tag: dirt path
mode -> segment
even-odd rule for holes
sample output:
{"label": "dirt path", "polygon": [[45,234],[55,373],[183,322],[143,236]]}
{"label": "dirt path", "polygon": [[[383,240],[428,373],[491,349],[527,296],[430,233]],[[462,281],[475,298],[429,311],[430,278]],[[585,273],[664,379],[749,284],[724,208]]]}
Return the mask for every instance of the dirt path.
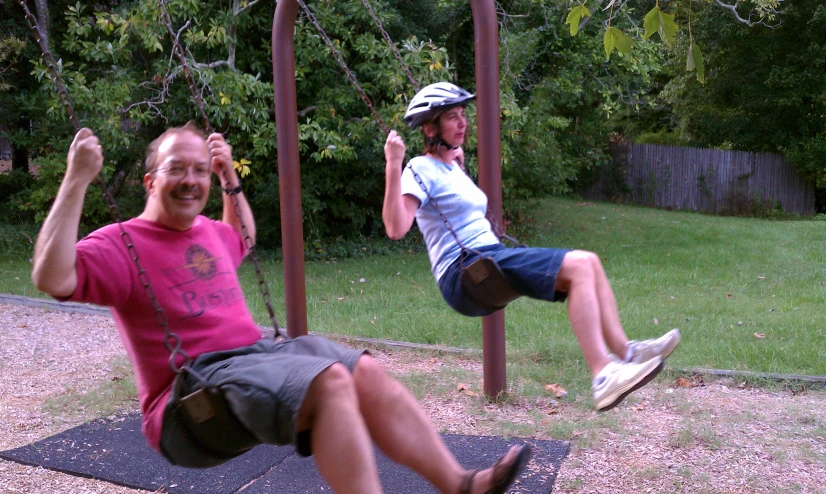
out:
{"label": "dirt path", "polygon": [[[393,373],[409,383],[428,379],[447,382],[446,387],[416,389],[435,426],[443,432],[510,435],[572,440],[572,448],[559,473],[554,492],[620,493],[643,492],[776,493],[781,492],[826,493],[826,391],[810,389],[782,390],[751,389],[731,380],[719,380],[686,388],[662,377],[609,413],[597,414],[582,404],[559,402],[551,398],[512,398],[504,404],[490,404],[451,385],[458,375],[482,376],[478,357],[423,354],[419,352],[374,350],[378,358]],[[0,304],[0,451],[28,444],[87,421],[92,410],[54,411],[56,397],[98,390],[103,382],[122,378],[124,354],[110,318]],[[120,493],[137,491],[109,484],[0,460],[0,493]]]}

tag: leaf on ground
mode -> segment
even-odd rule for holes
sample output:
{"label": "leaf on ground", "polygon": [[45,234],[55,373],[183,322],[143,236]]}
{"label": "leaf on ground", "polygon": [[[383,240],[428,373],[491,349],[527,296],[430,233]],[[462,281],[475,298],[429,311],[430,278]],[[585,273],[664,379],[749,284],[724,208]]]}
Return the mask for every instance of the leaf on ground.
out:
{"label": "leaf on ground", "polygon": [[554,383],[545,385],[545,391],[554,394],[558,398],[563,398],[567,397],[567,392],[561,385]]}
{"label": "leaf on ground", "polygon": [[692,387],[693,386],[692,382],[682,377],[678,377],[675,383],[677,387],[688,388]]}
{"label": "leaf on ground", "polygon": [[632,406],[632,409],[636,411],[643,411],[647,407],[647,403],[639,403],[639,404]]}
{"label": "leaf on ground", "polygon": [[654,325],[658,325],[659,323],[658,319],[656,318],[654,318],[653,321]]}
{"label": "leaf on ground", "polygon": [[457,386],[457,390],[462,391],[466,390],[468,389],[468,385],[464,383],[458,383]]}
{"label": "leaf on ground", "polygon": [[754,332],[753,334],[756,338],[761,339],[766,338],[766,334]]}

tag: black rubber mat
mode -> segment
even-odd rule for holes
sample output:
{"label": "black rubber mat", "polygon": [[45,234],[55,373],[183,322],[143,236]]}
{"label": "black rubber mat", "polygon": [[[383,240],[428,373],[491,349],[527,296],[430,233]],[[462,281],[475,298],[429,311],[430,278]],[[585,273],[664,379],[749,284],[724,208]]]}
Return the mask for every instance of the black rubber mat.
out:
{"label": "black rubber mat", "polygon": [[[242,488],[245,494],[272,492],[287,493],[329,492],[330,488],[318,473],[312,459],[297,456],[292,446],[277,447],[261,446],[220,466],[209,469],[190,469],[172,466],[149,447],[141,433],[139,416],[131,414],[119,418],[95,420],[27,446],[0,452],[0,457],[11,461],[38,466],[74,475],[102,480],[129,487],[170,493],[233,493]],[[551,492],[560,464],[568,452],[569,443],[561,441],[504,439],[498,437],[454,435],[442,435],[450,449],[465,468],[486,468],[507,451],[509,445],[526,441],[533,446],[533,456],[525,471],[510,492],[529,493],[546,493]],[[377,453],[380,476],[387,494],[428,493],[436,492],[423,478]]]}

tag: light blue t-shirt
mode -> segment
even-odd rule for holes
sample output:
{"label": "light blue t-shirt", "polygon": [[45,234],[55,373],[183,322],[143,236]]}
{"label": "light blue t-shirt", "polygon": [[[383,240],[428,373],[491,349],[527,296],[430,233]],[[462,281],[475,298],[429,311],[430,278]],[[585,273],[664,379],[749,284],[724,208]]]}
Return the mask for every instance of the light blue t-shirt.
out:
{"label": "light blue t-shirt", "polygon": [[[458,166],[446,164],[425,156],[419,156],[410,160],[401,176],[401,193],[415,196],[421,202],[416,214],[416,220],[425,240],[433,275],[438,281],[447,269],[460,256],[461,248],[433,206],[433,198],[441,211],[448,219],[460,240],[466,248],[477,248],[500,243],[486,218],[487,204],[487,197]],[[421,179],[428,192],[426,193],[419,184],[410,169],[412,167]]]}

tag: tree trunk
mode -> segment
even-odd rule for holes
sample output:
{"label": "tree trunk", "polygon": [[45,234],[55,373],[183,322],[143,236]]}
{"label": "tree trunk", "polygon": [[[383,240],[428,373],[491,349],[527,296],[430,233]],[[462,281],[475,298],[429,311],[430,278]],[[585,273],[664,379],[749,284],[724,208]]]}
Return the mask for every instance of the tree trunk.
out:
{"label": "tree trunk", "polygon": [[[19,147],[13,142],[11,143],[12,151],[12,165],[11,170],[14,171],[18,170],[29,174],[29,155],[27,147]],[[30,130],[30,124],[29,120],[21,118],[18,122],[17,127],[27,131]]]}

